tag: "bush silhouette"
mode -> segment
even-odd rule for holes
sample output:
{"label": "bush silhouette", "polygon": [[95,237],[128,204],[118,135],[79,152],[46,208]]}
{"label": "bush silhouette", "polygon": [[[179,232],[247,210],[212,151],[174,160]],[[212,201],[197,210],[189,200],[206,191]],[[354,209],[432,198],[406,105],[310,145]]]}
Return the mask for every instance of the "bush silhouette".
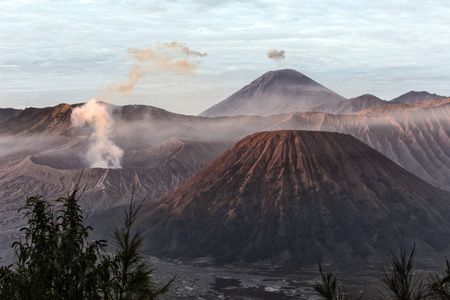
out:
{"label": "bush silhouette", "polygon": [[135,206],[132,200],[126,212],[123,227],[114,230],[113,236],[116,248],[112,256],[106,254],[107,243],[103,240],[88,242],[89,231],[93,229],[83,224],[84,220],[81,209],[76,199],[76,190],[65,198],[58,199],[55,205],[38,196],[28,198],[25,205],[21,210],[25,210],[25,216],[28,220],[28,226],[21,229],[25,237],[12,245],[15,251],[15,260],[13,265],[0,267],[0,299],[68,299],[118,299],[122,300],[131,299],[154,299],[159,295],[166,292],[173,280],[161,287],[157,287],[152,276],[153,271],[143,257],[141,249],[143,237],[138,231],[133,231],[132,226],[135,221],[140,206]]}

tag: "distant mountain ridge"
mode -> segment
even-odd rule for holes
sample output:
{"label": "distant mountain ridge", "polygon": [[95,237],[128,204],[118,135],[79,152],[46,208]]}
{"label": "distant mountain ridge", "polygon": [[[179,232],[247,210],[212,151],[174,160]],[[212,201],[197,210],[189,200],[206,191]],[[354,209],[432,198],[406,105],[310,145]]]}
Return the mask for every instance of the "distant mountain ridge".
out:
{"label": "distant mountain ridge", "polygon": [[390,249],[408,245],[415,241],[418,247],[431,251],[441,251],[448,248],[450,240],[450,212],[449,193],[436,188],[403,169],[380,153],[349,135],[324,132],[288,131],[259,132],[246,137],[225,153],[202,169],[175,190],[144,206],[137,226],[146,230],[146,250],[156,255],[193,258],[208,256],[227,261],[242,261],[252,262],[266,260],[277,262],[296,261],[314,263],[323,258],[344,259],[383,257]]}
{"label": "distant mountain ridge", "polygon": [[14,117],[10,118],[1,124],[0,129],[0,134],[18,134],[16,133],[27,134],[58,132],[63,131],[71,126],[71,114],[74,107],[68,104],[60,104],[53,107],[37,108],[28,108],[22,111]]}
{"label": "distant mountain ridge", "polygon": [[374,107],[381,106],[389,104],[389,102],[383,100],[373,95],[369,94],[365,94],[360,96],[346,100],[323,104],[313,108],[313,111],[321,112],[325,112],[335,114],[348,114],[357,112],[369,109]]}
{"label": "distant mountain ridge", "polygon": [[384,154],[414,174],[436,186],[450,190],[450,98],[448,99],[410,104],[394,104],[375,107],[368,110],[346,115],[339,115],[320,113],[312,113],[298,112],[290,114],[282,121],[272,126],[267,130],[309,130],[339,132],[350,134]]}
{"label": "distant mountain ridge", "polygon": [[22,111],[21,109],[7,108],[0,108],[0,123],[1,123],[7,120],[15,117],[21,113]]}
{"label": "distant mountain ridge", "polygon": [[409,92],[404,94],[398,97],[391,100],[390,103],[393,104],[409,104],[421,102],[425,102],[433,100],[442,100],[450,97],[446,96],[441,96],[436,94],[432,94],[425,91],[418,92],[416,91],[411,91]]}
{"label": "distant mountain ridge", "polygon": [[286,69],[284,70],[270,71],[264,74],[226,99],[208,109],[200,114],[200,116],[213,117],[222,116],[245,115],[265,115],[285,113],[308,110],[320,104],[345,100],[345,98],[330,90],[308,77],[292,69]]}
{"label": "distant mountain ridge", "polygon": [[373,95],[365,94],[351,99],[347,99],[326,88],[310,78],[292,69],[285,69],[283,70],[269,71],[227,98],[199,114],[199,116],[214,117],[223,116],[246,115],[265,115],[296,112],[305,112],[309,111],[324,112],[335,114],[349,114],[369,109],[373,107],[394,104],[409,104],[434,100],[442,100],[449,97],[428,93],[424,91],[421,92],[411,91],[389,101],[384,101]]}

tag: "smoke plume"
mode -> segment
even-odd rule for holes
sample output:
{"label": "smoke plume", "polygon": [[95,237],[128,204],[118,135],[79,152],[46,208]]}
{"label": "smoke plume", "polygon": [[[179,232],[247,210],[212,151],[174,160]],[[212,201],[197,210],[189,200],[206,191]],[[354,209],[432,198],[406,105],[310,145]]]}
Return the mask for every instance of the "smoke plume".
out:
{"label": "smoke plume", "polygon": [[159,43],[153,48],[140,49],[130,48],[127,52],[127,60],[129,60],[131,65],[131,69],[128,76],[128,80],[126,83],[118,84],[111,86],[111,89],[121,92],[128,92],[132,91],[134,87],[140,79],[155,71],[168,71],[181,74],[194,75],[197,69],[200,59],[208,55],[207,54],[192,50],[183,43],[175,42],[170,43]]}
{"label": "smoke plume", "polygon": [[116,145],[111,139],[113,121],[108,108],[105,104],[101,103],[94,99],[92,99],[80,107],[75,108],[72,113],[71,119],[74,126],[81,126],[87,123],[93,130],[90,140],[89,148],[86,154],[86,158],[89,163],[89,167],[93,168],[97,167],[102,168],[121,168],[121,159],[123,155],[123,150]]}
{"label": "smoke plume", "polygon": [[285,59],[285,51],[283,50],[277,51],[276,49],[272,49],[267,52],[267,56],[271,59],[275,60],[275,61],[279,62]]}

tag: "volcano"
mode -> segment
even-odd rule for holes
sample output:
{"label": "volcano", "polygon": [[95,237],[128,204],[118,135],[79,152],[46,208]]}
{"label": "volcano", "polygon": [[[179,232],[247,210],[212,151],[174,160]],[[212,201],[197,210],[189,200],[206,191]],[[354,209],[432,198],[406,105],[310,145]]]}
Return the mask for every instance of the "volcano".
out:
{"label": "volcano", "polygon": [[346,100],[346,99],[299,72],[289,69],[270,71],[266,73],[224,100],[201,113],[200,116],[212,117],[240,115],[268,115],[273,114],[288,113],[296,111],[307,111],[320,104]]}
{"label": "volcano", "polygon": [[243,261],[252,262],[264,260],[275,262],[293,261],[315,263],[320,259],[352,259],[359,258],[368,259],[386,255],[390,249],[415,243],[419,248],[437,252],[448,249],[450,232],[450,194],[434,187],[405,170],[380,153],[350,135],[326,132],[294,131],[285,130],[257,133],[246,137],[218,158],[198,172],[178,188],[151,203],[145,204],[138,226],[146,229],[146,250],[154,255],[191,258],[208,256],[225,261]]}

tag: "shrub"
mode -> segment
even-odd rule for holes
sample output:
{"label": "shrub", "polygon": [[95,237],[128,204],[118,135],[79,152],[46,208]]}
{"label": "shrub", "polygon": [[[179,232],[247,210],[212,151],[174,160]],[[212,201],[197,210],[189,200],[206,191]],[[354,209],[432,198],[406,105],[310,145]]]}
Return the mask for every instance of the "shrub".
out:
{"label": "shrub", "polygon": [[173,279],[159,289],[154,282],[152,275],[153,271],[143,257],[141,249],[143,237],[140,232],[131,230],[140,206],[134,206],[132,201],[126,213],[123,227],[114,230],[114,238],[116,246],[115,252],[112,257],[106,254],[106,241],[102,240],[98,241],[88,242],[89,231],[93,228],[84,225],[84,219],[74,191],[65,198],[58,199],[54,205],[38,196],[28,198],[25,205],[21,210],[26,211],[25,216],[28,220],[28,226],[21,229],[25,237],[12,245],[15,251],[15,261],[13,265],[0,267],[0,299],[43,299],[75,299],[154,299],[158,295],[166,292]]}

